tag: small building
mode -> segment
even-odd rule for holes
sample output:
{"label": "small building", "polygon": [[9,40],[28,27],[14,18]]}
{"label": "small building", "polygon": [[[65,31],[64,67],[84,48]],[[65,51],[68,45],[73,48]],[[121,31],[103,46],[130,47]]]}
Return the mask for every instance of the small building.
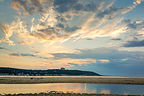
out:
{"label": "small building", "polygon": [[65,70],[66,69],[62,67],[61,70]]}

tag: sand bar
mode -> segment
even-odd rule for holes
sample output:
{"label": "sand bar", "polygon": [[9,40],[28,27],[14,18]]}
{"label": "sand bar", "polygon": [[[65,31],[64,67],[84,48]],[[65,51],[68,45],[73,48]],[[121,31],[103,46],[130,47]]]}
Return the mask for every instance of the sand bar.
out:
{"label": "sand bar", "polygon": [[144,85],[144,79],[143,77],[139,78],[134,77],[132,78],[128,77],[124,77],[108,76],[0,76],[0,84],[31,84],[46,83],[93,83],[108,84],[139,84]]}

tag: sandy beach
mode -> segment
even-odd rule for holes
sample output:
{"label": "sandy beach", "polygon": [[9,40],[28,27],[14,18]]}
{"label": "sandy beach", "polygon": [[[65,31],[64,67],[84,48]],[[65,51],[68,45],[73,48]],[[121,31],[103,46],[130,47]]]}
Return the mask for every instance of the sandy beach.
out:
{"label": "sandy beach", "polygon": [[144,85],[144,78],[136,78],[124,77],[108,76],[0,76],[0,84],[31,84],[46,83],[93,83],[108,84],[137,84]]}

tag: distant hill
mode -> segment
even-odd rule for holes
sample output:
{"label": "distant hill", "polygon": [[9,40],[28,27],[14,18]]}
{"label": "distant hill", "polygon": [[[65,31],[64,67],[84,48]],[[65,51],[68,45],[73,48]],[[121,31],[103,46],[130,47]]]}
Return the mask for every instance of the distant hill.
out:
{"label": "distant hill", "polygon": [[66,70],[65,68],[57,69],[40,70],[34,70],[22,69],[12,68],[4,67],[0,67],[0,75],[8,75],[23,76],[102,76],[99,74],[94,72],[88,71],[74,70]]}

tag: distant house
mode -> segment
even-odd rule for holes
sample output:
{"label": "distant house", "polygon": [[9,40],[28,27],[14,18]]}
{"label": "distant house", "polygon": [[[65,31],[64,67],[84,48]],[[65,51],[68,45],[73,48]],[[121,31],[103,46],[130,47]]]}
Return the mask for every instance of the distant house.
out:
{"label": "distant house", "polygon": [[61,70],[65,70],[66,69],[62,67]]}

